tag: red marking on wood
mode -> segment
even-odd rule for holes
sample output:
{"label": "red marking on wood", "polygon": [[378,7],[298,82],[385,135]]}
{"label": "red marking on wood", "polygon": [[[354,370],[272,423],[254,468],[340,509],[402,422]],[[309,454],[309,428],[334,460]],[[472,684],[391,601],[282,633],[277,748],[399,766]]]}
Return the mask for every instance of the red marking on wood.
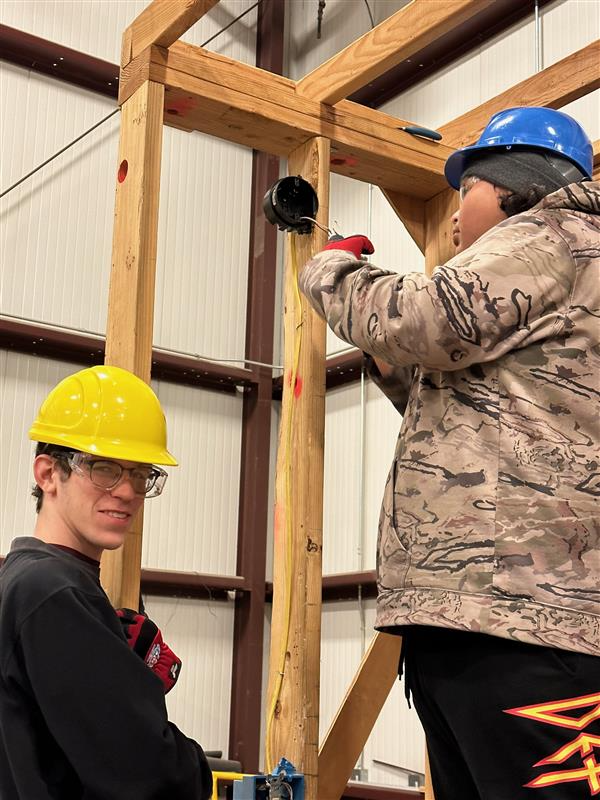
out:
{"label": "red marking on wood", "polygon": [[169,97],[167,101],[166,113],[173,115],[182,116],[196,107],[197,103],[192,97],[186,96],[178,96],[174,98]]}
{"label": "red marking on wood", "polygon": [[[295,382],[293,390],[294,395],[297,399],[299,397],[302,391],[303,381],[299,376],[296,376]],[[287,375],[286,379],[287,385],[291,387],[292,379],[292,372],[290,371]]]}
{"label": "red marking on wood", "polygon": [[122,184],[127,175],[128,169],[128,164],[127,160],[123,160],[120,165],[118,171],[118,182]]}
{"label": "red marking on wood", "polygon": [[338,156],[330,158],[330,164],[335,165],[344,165],[352,167],[358,165],[358,158],[351,156],[344,157]]}

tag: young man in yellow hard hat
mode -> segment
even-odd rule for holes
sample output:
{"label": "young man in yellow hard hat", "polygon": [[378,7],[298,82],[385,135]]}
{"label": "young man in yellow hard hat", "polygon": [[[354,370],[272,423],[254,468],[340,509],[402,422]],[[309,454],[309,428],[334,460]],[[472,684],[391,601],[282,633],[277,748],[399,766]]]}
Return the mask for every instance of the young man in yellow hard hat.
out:
{"label": "young man in yellow hard hat", "polygon": [[156,464],[173,466],[178,464],[167,449],[165,419],[158,400],[149,386],[128,371],[106,366],[88,368],[64,379],[50,392],[28,434],[37,444],[33,468],[38,515],[33,537],[16,538],[0,572],[0,797],[28,800],[73,800],[93,797],[99,800],[143,800],[153,798],[176,800],[205,800],[211,796],[212,777],[202,748],[168,721],[164,695],[175,683],[181,663],[164,642],[158,628],[143,614],[127,609],[115,612],[99,583],[101,553],[120,547],[145,499],[161,494],[168,474]]}
{"label": "young man in yellow hard hat", "polygon": [[373,245],[362,235],[331,243],[302,269],[299,287],[338,336],[367,353],[372,376],[404,417],[382,504],[377,555],[378,596],[376,628],[404,635],[406,681],[426,733],[436,800],[579,800],[600,793],[600,524],[597,504],[600,493],[600,182],[592,180],[592,144],[574,118],[548,108],[510,108],[493,116],[477,144],[453,152],[446,164],[447,182],[461,193],[461,208],[452,225],[457,255],[428,276],[418,273],[397,274],[366,263],[360,255],[373,253]]}

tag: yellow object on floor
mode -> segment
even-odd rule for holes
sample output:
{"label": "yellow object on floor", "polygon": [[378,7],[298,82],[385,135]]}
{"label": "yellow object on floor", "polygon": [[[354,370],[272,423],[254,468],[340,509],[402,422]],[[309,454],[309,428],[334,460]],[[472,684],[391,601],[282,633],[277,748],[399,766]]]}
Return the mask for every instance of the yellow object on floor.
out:
{"label": "yellow object on floor", "polygon": [[232,785],[234,780],[242,780],[247,774],[243,773],[212,771],[213,779],[213,787],[212,800],[224,800],[225,796],[225,792],[219,793],[220,788],[224,790],[227,786]]}

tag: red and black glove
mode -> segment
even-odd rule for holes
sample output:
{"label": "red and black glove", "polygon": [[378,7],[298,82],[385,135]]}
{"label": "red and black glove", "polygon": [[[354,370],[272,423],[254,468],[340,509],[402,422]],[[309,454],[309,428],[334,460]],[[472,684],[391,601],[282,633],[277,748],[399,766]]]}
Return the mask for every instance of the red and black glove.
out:
{"label": "red and black glove", "polygon": [[146,615],[127,608],[115,610],[121,621],[130,647],[163,682],[165,694],[172,689],[178,678],[182,662],[164,642],[159,628]]}
{"label": "red and black glove", "polygon": [[365,235],[355,235],[345,238],[339,236],[331,237],[323,250],[339,249],[351,252],[358,261],[364,255],[369,255],[374,253],[374,247],[370,240]]}

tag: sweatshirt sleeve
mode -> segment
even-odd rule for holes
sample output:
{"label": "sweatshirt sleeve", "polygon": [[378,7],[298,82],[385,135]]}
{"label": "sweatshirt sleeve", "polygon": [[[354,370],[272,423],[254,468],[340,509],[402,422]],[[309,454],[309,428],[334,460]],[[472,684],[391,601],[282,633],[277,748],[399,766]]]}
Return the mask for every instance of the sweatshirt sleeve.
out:
{"label": "sweatshirt sleeve", "polygon": [[488,232],[470,248],[434,271],[430,278],[418,272],[400,275],[357,260],[350,253],[340,250],[323,251],[307,263],[300,275],[300,288],[311,304],[340,338],[370,354],[397,366],[419,365],[428,370],[454,370],[497,359],[508,352],[553,335],[562,326],[575,278],[575,265],[569,249],[563,238],[542,220],[528,214],[510,219]]}
{"label": "sweatshirt sleeve", "polygon": [[408,400],[414,374],[414,366],[395,366],[390,369],[389,374],[382,375],[373,357],[367,353],[364,354],[367,374],[375,384],[386,396],[394,406],[400,415],[404,415]]}
{"label": "sweatshirt sleeve", "polygon": [[105,610],[99,607],[103,598],[91,597],[69,587],[57,592],[35,609],[22,624],[18,646],[22,666],[47,726],[77,774],[86,797],[109,797],[115,800],[167,797],[171,800],[209,800],[212,789],[212,776],[201,747],[168,721],[162,683],[118,634],[106,626]]}

